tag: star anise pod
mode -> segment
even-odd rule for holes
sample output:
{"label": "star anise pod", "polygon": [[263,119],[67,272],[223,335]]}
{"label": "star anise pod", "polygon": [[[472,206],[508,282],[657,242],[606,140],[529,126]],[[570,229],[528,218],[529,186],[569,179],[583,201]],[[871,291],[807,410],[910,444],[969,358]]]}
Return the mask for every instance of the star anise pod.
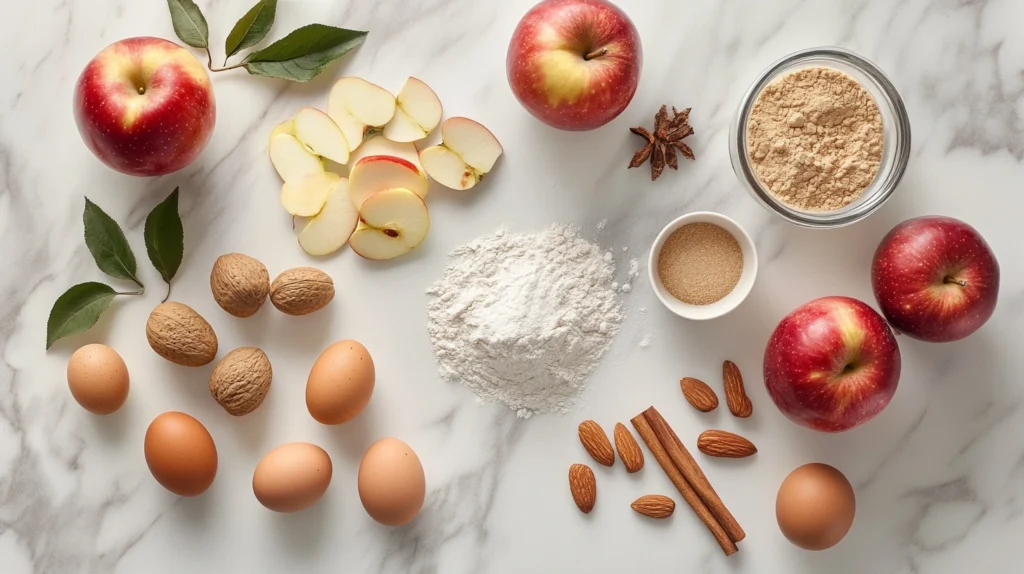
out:
{"label": "star anise pod", "polygon": [[663,105],[655,116],[655,124],[653,132],[649,131],[643,127],[630,128],[631,132],[645,138],[647,142],[633,157],[628,167],[633,168],[640,167],[649,159],[651,163],[652,181],[656,180],[662,173],[666,165],[673,169],[678,169],[677,151],[692,161],[695,157],[690,147],[681,141],[695,132],[688,122],[691,109],[687,108],[681,112],[677,111],[675,107],[671,108],[672,114],[669,118],[668,106]]}

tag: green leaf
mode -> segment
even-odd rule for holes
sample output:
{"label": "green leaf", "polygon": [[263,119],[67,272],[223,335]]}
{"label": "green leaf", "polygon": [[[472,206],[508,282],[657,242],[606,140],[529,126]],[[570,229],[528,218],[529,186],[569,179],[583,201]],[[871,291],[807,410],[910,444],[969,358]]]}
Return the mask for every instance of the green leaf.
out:
{"label": "green leaf", "polygon": [[197,48],[207,48],[209,35],[207,21],[199,8],[193,0],[167,0],[172,20],[172,26],[177,36],[187,45]]}
{"label": "green leaf", "polygon": [[141,287],[143,286],[136,276],[137,270],[136,260],[129,244],[122,230],[114,220],[95,204],[87,198],[83,215],[85,242],[95,261],[100,270],[113,277],[132,281]]}
{"label": "green leaf", "polygon": [[252,53],[245,59],[245,68],[250,74],[303,82],[310,80],[321,73],[330,63],[339,58],[363,42],[368,32],[351,30],[319,24],[313,24],[297,29],[282,39],[261,50]]}
{"label": "green leaf", "polygon": [[230,58],[241,50],[256,45],[265,38],[274,23],[277,5],[277,0],[259,0],[235,25],[227,37],[225,44],[226,58]]}
{"label": "green leaf", "polygon": [[64,337],[83,332],[94,326],[102,314],[109,306],[117,294],[114,289],[104,284],[96,282],[88,282],[73,286],[59,297],[51,310],[47,323],[47,337],[46,348],[49,349],[55,341]]}
{"label": "green leaf", "polygon": [[171,194],[162,202],[153,208],[145,220],[144,237],[148,254],[151,261],[169,287],[171,280],[177,272],[183,257],[183,227],[178,211],[178,199],[179,189],[175,188]]}

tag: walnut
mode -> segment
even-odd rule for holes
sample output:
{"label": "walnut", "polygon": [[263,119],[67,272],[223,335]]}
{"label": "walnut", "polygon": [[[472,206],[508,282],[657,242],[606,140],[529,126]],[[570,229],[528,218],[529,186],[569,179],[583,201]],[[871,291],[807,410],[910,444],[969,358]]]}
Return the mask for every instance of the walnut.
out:
{"label": "walnut", "polygon": [[237,317],[244,318],[254,315],[264,303],[270,291],[270,284],[268,271],[260,261],[243,254],[232,253],[220,256],[214,264],[210,278],[211,291],[215,300],[225,311]]}
{"label": "walnut", "polygon": [[210,376],[209,385],[211,396],[232,416],[240,416],[250,413],[260,406],[268,393],[272,379],[272,368],[268,358],[262,350],[252,347],[241,347],[230,352],[217,364]]}
{"label": "walnut", "polygon": [[274,279],[270,289],[270,299],[274,306],[281,311],[290,315],[303,315],[311,313],[323,308],[333,299],[335,292],[332,278],[322,271],[309,267],[300,267],[284,271]]}
{"label": "walnut", "polygon": [[153,350],[162,357],[177,364],[187,366],[200,366],[208,364],[215,358],[218,347],[217,337],[213,329],[205,319],[189,306],[175,302],[167,302],[159,305],[151,313],[146,325],[146,335],[149,343]]}

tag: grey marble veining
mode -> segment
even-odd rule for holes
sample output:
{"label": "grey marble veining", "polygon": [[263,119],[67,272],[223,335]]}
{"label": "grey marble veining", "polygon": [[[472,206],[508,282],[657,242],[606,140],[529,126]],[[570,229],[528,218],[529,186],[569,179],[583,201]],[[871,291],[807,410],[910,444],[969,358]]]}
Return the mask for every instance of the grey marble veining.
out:
{"label": "grey marble veining", "polygon": [[[69,109],[74,82],[87,61],[108,43],[137,34],[174,38],[163,2],[8,1],[0,33],[0,257],[0,573],[324,572],[477,574],[665,571],[766,574],[948,574],[1021,571],[1018,544],[1024,532],[1024,358],[1024,270],[1019,233],[1024,175],[1024,4],[1016,0],[723,0],[715,2],[619,0],[641,32],[646,62],[639,91],[627,111],[605,128],[583,134],[556,132],[528,117],[507,89],[503,57],[512,29],[534,0],[281,1],[273,38],[313,20],[372,31],[365,45],[310,84],[294,85],[247,76],[243,71],[215,74],[218,128],[200,159],[179,173],[148,180],[117,175],[92,158],[80,141]],[[525,230],[568,221],[615,253],[621,277],[632,256],[643,262],[660,227],[679,214],[696,209],[715,209],[740,220],[757,242],[762,270],[748,301],[732,315],[707,324],[684,323],[662,310],[642,275],[624,301],[629,318],[574,414],[521,420],[499,406],[479,406],[471,392],[440,380],[427,337],[424,289],[442,273],[450,249],[504,224]],[[490,180],[468,195],[431,189],[432,234],[415,255],[387,264],[372,264],[346,253],[319,261],[303,256],[277,199],[279,183],[265,155],[266,133],[304,104],[324,107],[331,82],[342,75],[360,75],[394,90],[411,74],[435,87],[449,115],[467,115],[492,128],[507,152]],[[935,346],[901,339],[904,368],[899,390],[889,409],[868,425],[835,437],[798,429],[775,410],[757,377],[766,338],[785,312],[813,297],[840,293],[872,301],[867,273],[871,254],[884,233],[900,220],[928,213],[952,214],[977,226],[1001,256],[1003,283],[998,312],[983,330],[963,342]],[[829,233],[797,229],[769,215],[737,185],[727,155],[728,125],[745,88],[768,63],[796,49],[830,44],[847,47],[879,63],[899,89],[911,115],[914,143],[907,177],[888,206],[858,225]],[[628,503],[648,492],[676,493],[651,459],[639,476],[598,468],[599,506],[585,518],[573,507],[564,482],[567,466],[585,457],[574,435],[578,420],[625,421],[654,403],[688,443],[709,426],[742,432],[761,450],[752,461],[706,461],[705,471],[749,534],[738,555],[726,559],[686,506],[662,524],[642,520]],[[142,231],[145,214],[179,185],[187,252],[172,295],[209,318],[225,351],[244,344],[264,347],[274,365],[274,386],[264,407],[241,420],[227,416],[207,395],[209,368],[183,369],[160,360],[141,337],[148,313],[160,298],[159,277],[145,260]],[[103,279],[82,244],[81,211],[86,194],[122,223],[138,257],[147,295],[117,301],[93,330],[44,349],[46,315],[56,296],[75,282]],[[327,312],[293,319],[266,307],[246,322],[225,315],[209,295],[208,273],[217,255],[242,251],[263,260],[272,274],[300,264],[319,265],[335,277],[339,294]],[[809,461],[829,462],[845,472],[858,492],[857,520],[847,540],[830,551],[810,554],[788,545],[774,523],[774,491],[791,468]],[[186,410],[207,424],[218,446],[220,466],[215,485],[200,498],[179,500],[156,485],[142,459],[142,437],[151,418],[165,410]],[[363,449],[382,436],[398,436],[417,449],[427,474],[428,495],[422,516],[406,528],[386,529],[367,518],[356,495],[355,474]],[[378,365],[378,386],[366,414],[339,428],[321,427],[306,414],[301,390],[311,363],[324,347],[340,337],[360,339]],[[250,491],[252,469],[264,452],[294,439],[317,442],[331,454],[336,476],[322,503],[297,515],[274,515],[258,505]],[[123,354],[133,378],[126,408],[111,417],[97,418],[77,407],[67,390],[64,371],[69,353],[86,342],[106,342]],[[639,142],[626,128],[649,123],[660,104],[693,107],[695,160],[651,183],[647,169],[624,169]],[[735,360],[747,375],[756,413],[750,420],[696,416],[680,399],[677,381],[683,374],[714,380],[722,358]],[[217,57],[228,29],[250,5],[231,0],[199,0],[210,22]]]}

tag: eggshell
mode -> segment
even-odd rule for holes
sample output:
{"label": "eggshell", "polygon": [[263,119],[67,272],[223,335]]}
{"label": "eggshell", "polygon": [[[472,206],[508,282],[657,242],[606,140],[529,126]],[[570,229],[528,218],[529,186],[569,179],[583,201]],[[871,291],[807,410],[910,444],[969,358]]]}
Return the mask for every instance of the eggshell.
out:
{"label": "eggshell", "polygon": [[74,399],[87,411],[102,415],[110,414],[116,411],[125,403],[129,390],[129,376],[127,368],[122,358],[114,349],[102,344],[88,344],[75,351],[70,358],[67,367],[67,379],[69,388]]}
{"label": "eggshell", "polygon": [[358,472],[358,490],[361,501],[368,514],[376,521],[389,526],[399,526],[409,523],[417,516],[423,504],[425,496],[425,478],[423,468],[418,457],[408,444],[394,438],[384,438],[371,445],[362,458]]}
{"label": "eggshell", "polygon": [[853,524],[855,513],[855,496],[852,486],[841,472],[827,464],[811,463],[797,468],[784,480],[777,495],[776,510],[778,523],[781,531],[792,543],[806,550],[823,550],[833,546],[843,539]]}
{"label": "eggshell", "polygon": [[146,461],[153,476],[164,488],[181,496],[196,496],[207,490],[214,480],[217,469],[217,453],[213,439],[205,427],[196,419],[184,413],[171,411],[163,413],[154,419],[146,432],[144,444]]}
{"label": "eggshell", "polygon": [[312,417],[320,423],[330,425],[341,424],[354,418],[363,410],[369,401],[374,387],[375,371],[373,360],[364,346],[357,341],[349,340],[342,340],[328,347],[319,357],[314,364],[309,375],[306,388],[306,405]]}
{"label": "eggshell", "polygon": [[294,512],[302,510],[316,503],[326,491],[332,479],[332,463],[328,454],[319,446],[308,443],[297,442],[282,445],[268,452],[261,460],[254,471],[252,484],[254,493],[258,501],[268,509],[279,512]]}

